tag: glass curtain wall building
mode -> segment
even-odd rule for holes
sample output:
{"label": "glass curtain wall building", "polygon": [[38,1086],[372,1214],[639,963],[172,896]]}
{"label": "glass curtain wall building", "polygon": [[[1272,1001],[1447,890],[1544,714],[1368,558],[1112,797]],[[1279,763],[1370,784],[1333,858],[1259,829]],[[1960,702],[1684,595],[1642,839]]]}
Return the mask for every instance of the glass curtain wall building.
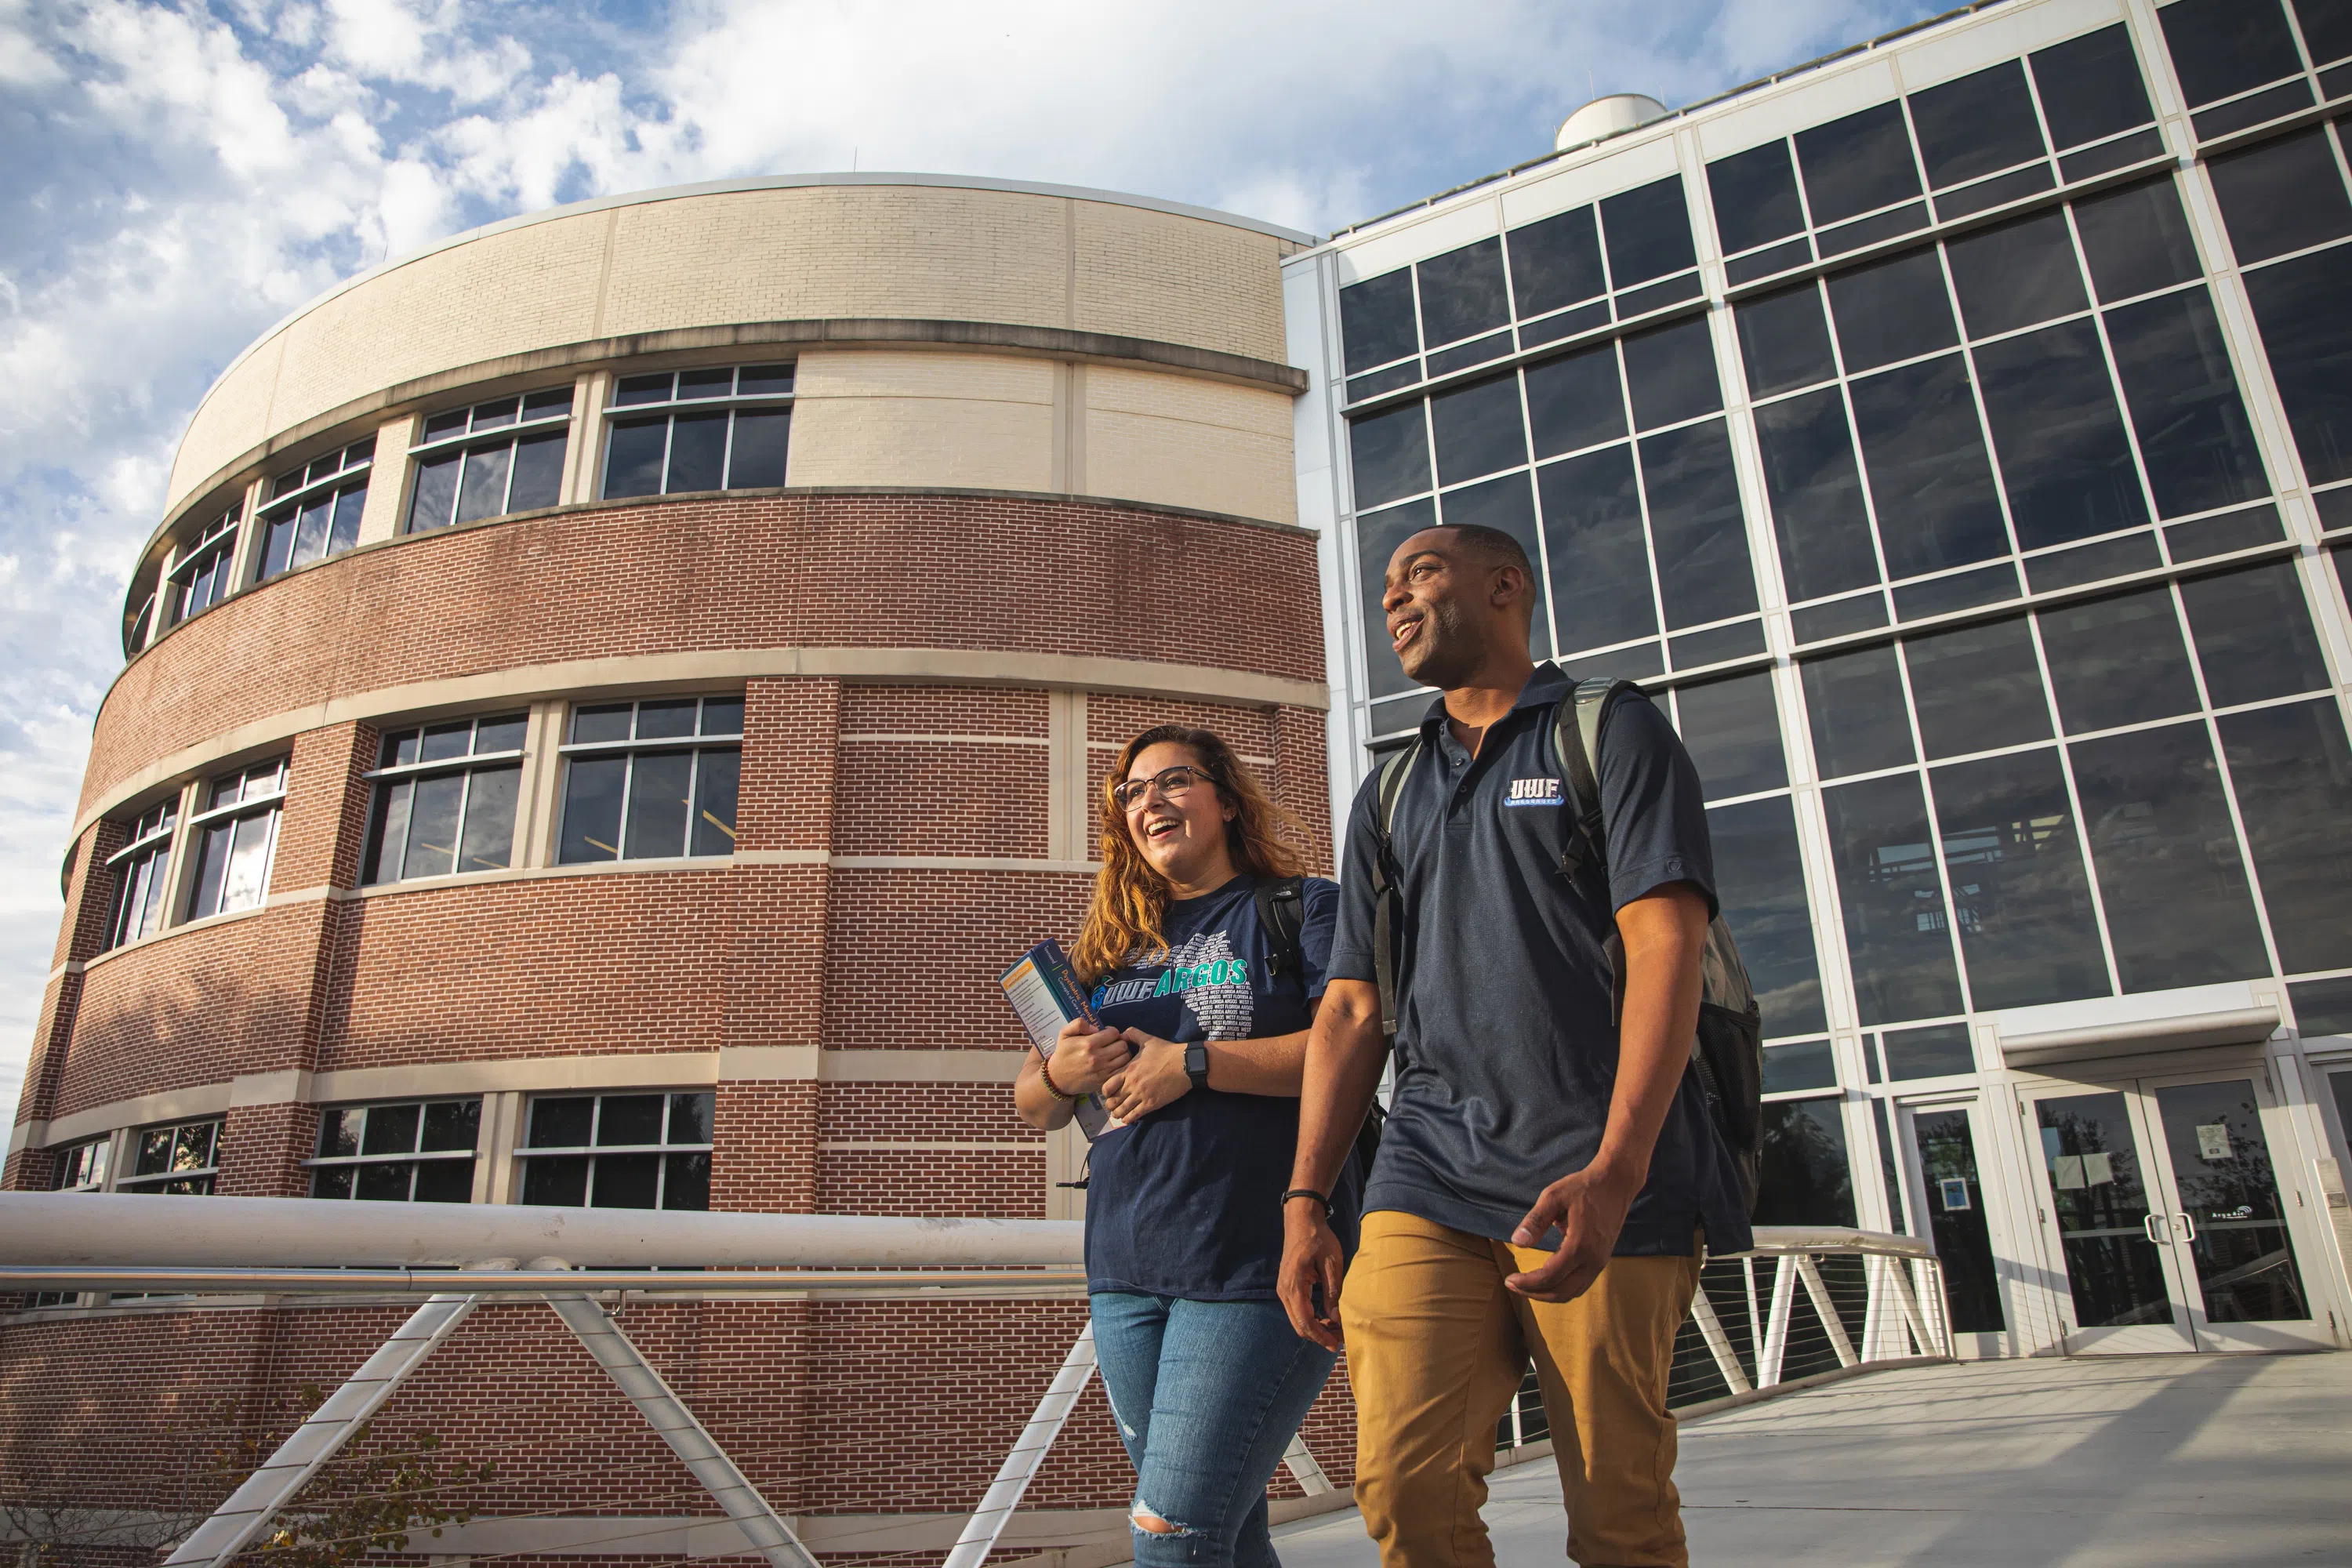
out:
{"label": "glass curtain wall building", "polygon": [[1286,265],[1293,356],[1317,377],[1299,414],[1300,489],[1326,529],[1336,805],[1430,708],[1389,652],[1378,597],[1390,552],[1434,522],[1484,522],[1518,537],[1544,579],[1533,650],[1580,673],[1638,678],[1678,725],[1707,784],[1724,907],[1762,995],[1769,1045],[1766,1222],[1865,1225],[1931,1236],[1947,1258],[1955,1325],[1980,1353],[2349,1345],[2343,1245],[2324,1217],[2352,1090],[2352,6],[2336,0],[2016,0],[1982,5],[1349,230]]}

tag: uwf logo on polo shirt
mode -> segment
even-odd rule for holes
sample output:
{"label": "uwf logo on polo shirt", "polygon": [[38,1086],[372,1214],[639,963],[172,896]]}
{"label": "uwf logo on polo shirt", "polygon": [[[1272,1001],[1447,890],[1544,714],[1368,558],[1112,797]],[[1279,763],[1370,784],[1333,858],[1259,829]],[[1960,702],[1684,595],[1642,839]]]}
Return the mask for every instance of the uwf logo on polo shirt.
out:
{"label": "uwf logo on polo shirt", "polygon": [[1507,807],[1558,805],[1561,803],[1560,780],[1557,777],[1526,777],[1511,779],[1504,804]]}

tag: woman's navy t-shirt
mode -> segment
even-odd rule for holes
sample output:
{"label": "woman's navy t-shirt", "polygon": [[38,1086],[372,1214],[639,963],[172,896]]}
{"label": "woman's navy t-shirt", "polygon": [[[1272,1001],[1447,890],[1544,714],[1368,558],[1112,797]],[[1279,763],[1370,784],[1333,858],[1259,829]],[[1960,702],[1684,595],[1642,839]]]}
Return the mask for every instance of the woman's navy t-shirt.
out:
{"label": "woman's navy t-shirt", "polygon": [[[1086,1242],[1089,1289],[1204,1300],[1273,1300],[1284,1240],[1280,1194],[1289,1185],[1298,1129],[1298,1098],[1228,1093],[1201,1086],[1126,1127],[1112,1130],[1091,1144]],[[1110,1029],[1134,1028],[1178,1043],[1263,1037],[1305,1031],[1310,1025],[1308,1003],[1322,994],[1339,900],[1336,883],[1309,878],[1304,886],[1303,973],[1269,974],[1270,941],[1256,919],[1254,878],[1243,874],[1207,896],[1170,902],[1161,923],[1167,952],[1132,960],[1098,981],[1089,1000],[1098,1018]],[[1360,1187],[1352,1155],[1331,1219],[1349,1253],[1355,1247]]]}

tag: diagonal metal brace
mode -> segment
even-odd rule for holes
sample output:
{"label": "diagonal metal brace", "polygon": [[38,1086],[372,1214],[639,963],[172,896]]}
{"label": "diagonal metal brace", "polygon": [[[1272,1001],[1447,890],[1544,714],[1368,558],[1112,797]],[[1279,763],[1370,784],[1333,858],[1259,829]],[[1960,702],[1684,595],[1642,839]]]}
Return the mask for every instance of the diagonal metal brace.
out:
{"label": "diagonal metal brace", "polygon": [[600,1304],[583,1294],[548,1294],[544,1300],[739,1527],[749,1542],[776,1568],[818,1568],[817,1563],[786,1523],[748,1480]]}
{"label": "diagonal metal brace", "polygon": [[167,1558],[167,1565],[217,1564],[243,1551],[465,1318],[480,1300],[471,1294],[437,1294],[431,1297]]}
{"label": "diagonal metal brace", "polygon": [[1097,1363],[1091,1321],[1072,1346],[1032,1417],[1002,1464],[999,1471],[941,1568],[981,1568],[1020,1502],[1095,1371]]}

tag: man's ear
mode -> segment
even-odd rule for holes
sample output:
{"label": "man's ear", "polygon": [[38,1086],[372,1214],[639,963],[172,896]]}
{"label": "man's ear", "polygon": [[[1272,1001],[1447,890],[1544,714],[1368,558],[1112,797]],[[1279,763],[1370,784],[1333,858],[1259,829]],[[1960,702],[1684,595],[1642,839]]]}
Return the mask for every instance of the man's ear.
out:
{"label": "man's ear", "polygon": [[1514,563],[1496,566],[1490,591],[1490,604],[1499,608],[1510,602],[1516,593],[1523,595],[1530,585],[1526,575]]}

